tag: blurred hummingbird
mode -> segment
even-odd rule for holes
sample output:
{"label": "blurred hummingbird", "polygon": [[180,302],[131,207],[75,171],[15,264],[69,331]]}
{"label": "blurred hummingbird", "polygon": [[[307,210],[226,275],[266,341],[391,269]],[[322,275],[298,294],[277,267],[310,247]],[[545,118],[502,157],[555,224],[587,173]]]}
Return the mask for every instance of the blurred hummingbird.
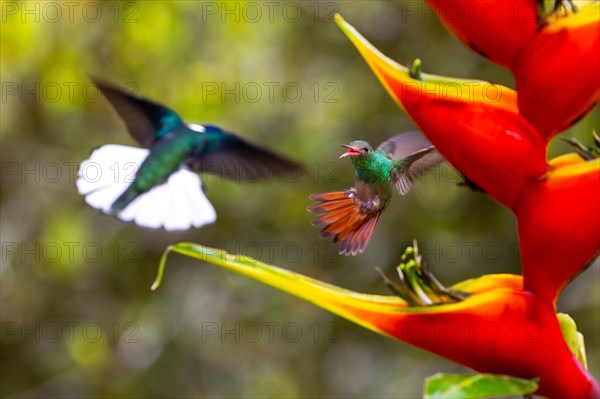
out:
{"label": "blurred hummingbird", "polygon": [[85,196],[85,202],[91,206],[124,221],[133,221],[138,225],[150,228],[164,227],[168,231],[186,230],[192,227],[199,227],[216,221],[216,212],[204,194],[201,181],[196,172],[212,173],[225,178],[238,181],[253,181],[302,170],[297,163],[252,144],[233,134],[211,125],[186,124],[175,111],[163,105],[127,92],[102,82],[93,81],[123,120],[129,132],[143,148],[109,144],[92,151],[89,159],[81,163],[76,184],[79,193]]}
{"label": "blurred hummingbird", "polygon": [[405,195],[410,189],[413,182],[425,171],[445,160],[429,141],[419,132],[408,132],[394,136],[381,144],[374,150],[368,142],[360,140],[354,141],[347,145],[341,145],[348,150],[339,158],[350,157],[356,170],[355,187],[345,190],[313,194],[309,198],[319,203],[310,206],[308,210],[322,215],[312,222],[313,226],[322,227],[320,238],[334,237],[333,241],[338,245],[340,254],[355,255],[364,251],[381,214],[388,204],[395,188],[401,195]]}

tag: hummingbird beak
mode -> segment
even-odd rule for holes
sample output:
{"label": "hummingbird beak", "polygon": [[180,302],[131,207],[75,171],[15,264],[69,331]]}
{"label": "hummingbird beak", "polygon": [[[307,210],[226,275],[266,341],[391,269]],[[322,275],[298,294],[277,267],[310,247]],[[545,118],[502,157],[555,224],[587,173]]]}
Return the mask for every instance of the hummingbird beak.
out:
{"label": "hummingbird beak", "polygon": [[343,144],[341,146],[347,149],[348,149],[348,151],[341,155],[339,159],[350,156],[351,157],[357,156],[361,154],[362,154],[362,150],[360,148],[347,145]]}

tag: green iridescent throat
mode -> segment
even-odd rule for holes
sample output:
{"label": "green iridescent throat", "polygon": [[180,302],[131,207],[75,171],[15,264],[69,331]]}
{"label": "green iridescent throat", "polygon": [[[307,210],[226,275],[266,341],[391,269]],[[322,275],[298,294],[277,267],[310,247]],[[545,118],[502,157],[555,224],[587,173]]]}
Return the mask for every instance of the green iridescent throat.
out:
{"label": "green iridescent throat", "polygon": [[389,184],[392,178],[391,174],[394,167],[394,162],[386,156],[377,152],[370,152],[352,158],[352,162],[356,170],[357,177],[362,181],[369,184]]}

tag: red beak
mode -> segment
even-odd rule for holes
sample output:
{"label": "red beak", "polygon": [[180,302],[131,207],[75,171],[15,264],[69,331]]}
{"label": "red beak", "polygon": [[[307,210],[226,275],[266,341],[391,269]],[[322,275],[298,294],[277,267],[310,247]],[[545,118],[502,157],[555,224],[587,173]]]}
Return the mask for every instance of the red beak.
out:
{"label": "red beak", "polygon": [[341,146],[349,150],[348,151],[341,155],[339,159],[349,156],[353,157],[362,154],[362,150],[360,148],[347,145],[344,144]]}

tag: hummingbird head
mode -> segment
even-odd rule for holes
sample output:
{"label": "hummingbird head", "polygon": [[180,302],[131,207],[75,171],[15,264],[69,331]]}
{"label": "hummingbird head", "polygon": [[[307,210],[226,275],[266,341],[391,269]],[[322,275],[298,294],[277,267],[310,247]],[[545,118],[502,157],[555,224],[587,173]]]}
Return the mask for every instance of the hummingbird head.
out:
{"label": "hummingbird head", "polygon": [[359,157],[366,156],[370,155],[373,151],[372,147],[368,142],[361,140],[356,140],[347,145],[343,143],[342,147],[346,148],[348,151],[341,155],[339,159],[346,157],[350,157],[354,158]]}

